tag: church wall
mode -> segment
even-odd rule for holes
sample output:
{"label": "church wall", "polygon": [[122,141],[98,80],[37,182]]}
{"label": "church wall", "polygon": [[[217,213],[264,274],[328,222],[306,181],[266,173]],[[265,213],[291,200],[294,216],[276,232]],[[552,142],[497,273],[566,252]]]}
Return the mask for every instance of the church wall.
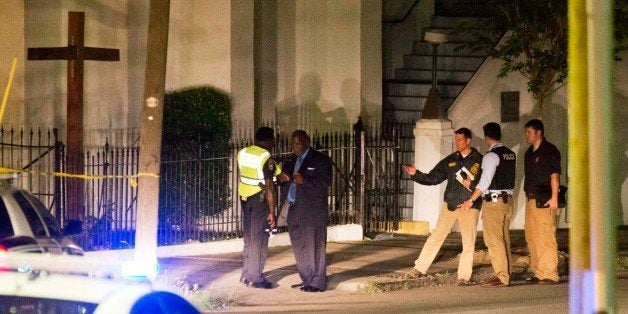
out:
{"label": "church wall", "polygon": [[128,119],[129,129],[135,130],[139,130],[140,126],[141,113],[144,102],[144,90],[145,70],[148,26],[149,6],[149,0],[128,0],[128,35],[127,39],[128,53],[127,60],[128,69],[127,73],[128,87],[128,96],[129,104]]}
{"label": "church wall", "polygon": [[170,29],[169,33],[166,90],[172,90],[201,85],[210,85],[225,90],[230,90],[231,68],[230,60],[231,56],[231,8],[229,0],[217,0],[213,1],[197,0],[189,1],[171,1],[170,18]]}
{"label": "church wall", "polygon": [[[86,148],[104,145],[106,137],[113,144],[122,143],[126,140],[129,123],[128,119],[129,114],[127,64],[128,49],[127,44],[127,0],[100,2],[71,0],[59,1],[46,1],[26,0],[25,5],[25,19],[26,47],[67,47],[68,11],[85,11],[85,46],[120,49],[120,61],[107,62],[99,61],[84,61],[84,142]],[[57,60],[26,61],[26,113],[32,126],[59,127],[62,139],[65,140],[66,122],[67,79],[66,75],[67,61]]]}
{"label": "church wall", "polygon": [[213,1],[199,0],[171,1],[171,7],[166,84],[166,90],[169,91],[201,85],[209,85],[229,92],[232,97],[232,121],[234,125],[253,129],[254,78],[253,57],[254,1],[246,0],[217,0]]}
{"label": "church wall", "polygon": [[[37,127],[57,127],[65,139],[66,89],[66,61],[31,61],[25,60],[25,113],[29,118],[27,124]],[[47,2],[28,0],[25,4],[25,48],[32,47],[55,47],[67,45],[67,35],[62,35],[61,1],[47,1]],[[63,21],[67,24],[67,15]],[[37,4],[37,9],[32,8]],[[26,52],[23,57],[26,58]]]}
{"label": "church wall", "polygon": [[231,42],[230,46],[231,50],[231,72],[230,89],[233,101],[232,114],[232,120],[234,128],[234,136],[239,131],[249,131],[252,133],[254,126],[254,59],[254,2],[249,0],[231,0]]}
{"label": "church wall", "polygon": [[[517,154],[517,179],[515,189],[515,212],[511,226],[515,229],[523,229],[525,213],[525,194],[523,190],[523,160],[525,151],[529,146],[523,138],[524,124],[532,118],[531,112],[535,101],[527,91],[526,80],[521,75],[513,74],[505,78],[496,78],[502,61],[487,59],[448,111],[448,117],[453,122],[454,128],[467,127],[471,129],[474,135],[473,146],[477,148],[484,154],[487,150],[483,138],[482,126],[490,121],[498,122],[502,127],[502,142]],[[618,209],[619,223],[628,224],[628,173],[627,169],[628,159],[628,143],[621,135],[627,134],[628,128],[625,123],[618,123],[628,119],[628,112],[626,104],[628,95],[628,63],[624,62],[616,63],[615,68],[616,83],[615,88],[615,104],[618,137],[617,146],[617,189],[621,196]],[[561,162],[562,172],[560,178],[561,184],[567,185],[568,154],[567,89],[565,85],[554,94],[552,98],[545,103],[543,110],[542,117],[545,127],[545,134],[548,141],[556,145],[561,153]],[[519,121],[502,123],[500,117],[501,91],[519,91],[520,95]],[[561,211],[559,222],[559,227],[569,227],[567,215],[569,207]]]}
{"label": "church wall", "polygon": [[0,40],[3,44],[0,50],[0,84],[0,97],[4,97],[5,89],[8,83],[12,65],[13,58],[17,58],[17,62],[9,96],[2,119],[0,124],[6,127],[11,126],[18,128],[24,127],[24,109],[25,96],[24,75],[25,54],[24,41],[24,0],[5,0],[0,5],[0,21],[4,22],[0,30]]}
{"label": "church wall", "polygon": [[[275,105],[277,101],[278,93],[278,57],[281,53],[278,49],[277,25],[282,22],[277,20],[278,10],[278,0],[255,0],[254,8],[255,12],[254,23],[254,41],[255,45],[254,52],[255,102],[255,121],[256,125],[263,125],[271,123],[275,121]],[[285,5],[281,10],[286,10]]]}
{"label": "church wall", "polygon": [[[304,128],[310,131],[340,131],[349,130],[360,114],[365,103],[370,107],[381,106],[381,93],[362,89],[363,85],[368,88],[377,85],[381,91],[381,56],[379,48],[381,41],[381,31],[378,26],[372,28],[364,27],[363,22],[373,22],[373,15],[361,14],[369,8],[374,9],[379,18],[381,2],[377,1],[343,0],[345,1],[278,1],[277,26],[278,55],[276,120],[281,128],[287,133],[296,128]],[[374,40],[377,48],[373,49],[361,40]],[[365,122],[376,122],[380,116],[376,116]],[[379,75],[376,79],[362,75]]]}
{"label": "church wall", "polygon": [[361,106],[360,115],[365,122],[372,125],[381,123],[383,94],[382,87],[383,70],[382,69],[382,47],[378,43],[382,43],[382,28],[381,24],[382,16],[382,0],[369,0],[361,2],[361,26],[360,41],[361,49],[360,56],[361,80],[360,84],[361,94],[359,99]]}

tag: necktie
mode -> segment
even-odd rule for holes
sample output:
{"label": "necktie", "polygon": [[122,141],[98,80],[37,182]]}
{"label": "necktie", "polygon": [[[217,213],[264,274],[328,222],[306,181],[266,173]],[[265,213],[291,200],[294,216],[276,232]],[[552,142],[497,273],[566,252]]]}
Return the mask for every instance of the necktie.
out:
{"label": "necktie", "polygon": [[[296,199],[296,183],[292,182],[290,185],[288,193],[288,198],[287,196],[288,201],[294,203]],[[303,158],[306,155],[304,154],[297,158],[294,169],[293,174],[297,173],[301,165]]]}

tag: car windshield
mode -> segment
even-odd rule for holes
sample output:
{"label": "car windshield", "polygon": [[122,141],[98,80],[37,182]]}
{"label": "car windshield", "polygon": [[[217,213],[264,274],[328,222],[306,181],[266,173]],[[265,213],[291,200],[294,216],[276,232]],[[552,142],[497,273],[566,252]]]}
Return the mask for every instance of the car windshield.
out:
{"label": "car windshield", "polygon": [[[13,193],[15,199],[23,210],[24,213],[30,225],[34,235],[38,237],[44,237],[49,236],[54,237],[58,237],[62,235],[61,231],[55,219],[46,209],[42,203],[30,194],[21,191],[17,191]],[[47,228],[49,235],[45,232]]]}
{"label": "car windshield", "polygon": [[28,199],[44,222],[51,236],[55,237],[62,236],[62,231],[54,216],[50,212],[40,200],[29,193],[23,192],[21,193]]}
{"label": "car windshield", "polygon": [[0,296],[0,313],[37,313],[60,314],[71,314],[75,313],[79,314],[92,313],[96,310],[97,304],[83,302],[40,298],[16,296]]}
{"label": "car windshield", "polygon": [[2,239],[13,236],[14,234],[13,226],[12,226],[10,218],[5,204],[3,199],[1,197],[0,200],[0,239]]}

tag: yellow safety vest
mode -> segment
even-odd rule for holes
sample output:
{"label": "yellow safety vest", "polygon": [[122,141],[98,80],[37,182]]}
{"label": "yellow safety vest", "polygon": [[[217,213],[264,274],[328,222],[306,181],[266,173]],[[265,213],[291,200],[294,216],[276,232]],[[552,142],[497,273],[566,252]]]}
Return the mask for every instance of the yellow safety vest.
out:
{"label": "yellow safety vest", "polygon": [[[270,157],[270,153],[265,149],[258,146],[253,145],[242,149],[239,151],[237,156],[238,160],[238,165],[240,172],[240,178],[238,186],[238,192],[241,197],[248,197],[261,191],[260,183],[265,185],[263,166]],[[274,175],[278,175],[281,171],[280,168],[276,165]]]}

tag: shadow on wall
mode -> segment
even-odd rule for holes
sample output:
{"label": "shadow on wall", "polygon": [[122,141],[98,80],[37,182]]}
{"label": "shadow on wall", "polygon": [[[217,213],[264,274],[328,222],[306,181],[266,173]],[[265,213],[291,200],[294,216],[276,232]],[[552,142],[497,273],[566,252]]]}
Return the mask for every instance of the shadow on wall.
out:
{"label": "shadow on wall", "polygon": [[[502,142],[516,153],[517,158],[516,169],[516,173],[522,174],[516,178],[514,192],[515,208],[514,206],[513,222],[517,216],[525,214],[519,212],[525,210],[525,204],[518,204],[519,192],[523,193],[524,173],[524,160],[525,152],[531,146],[525,141],[524,134],[524,126],[530,119],[538,118],[534,110],[528,113],[520,115],[518,122],[499,122],[502,128]],[[561,153],[561,164],[562,172],[560,178],[560,183],[567,186],[567,146],[566,148],[568,130],[566,109],[559,104],[550,102],[543,107],[545,107],[544,114],[541,120],[544,123],[545,129],[546,140],[555,145]],[[566,212],[560,216],[567,217]],[[560,141],[561,137],[564,141]]]}
{"label": "shadow on wall", "polygon": [[277,104],[276,109],[276,120],[283,135],[289,135],[294,129],[304,129],[310,132],[331,132],[349,130],[350,126],[345,109],[342,105],[334,109],[323,112],[322,108],[330,107],[331,102],[321,98],[322,86],[320,77],[317,73],[308,72],[299,79],[298,86],[297,95],[289,98],[284,101]]}

